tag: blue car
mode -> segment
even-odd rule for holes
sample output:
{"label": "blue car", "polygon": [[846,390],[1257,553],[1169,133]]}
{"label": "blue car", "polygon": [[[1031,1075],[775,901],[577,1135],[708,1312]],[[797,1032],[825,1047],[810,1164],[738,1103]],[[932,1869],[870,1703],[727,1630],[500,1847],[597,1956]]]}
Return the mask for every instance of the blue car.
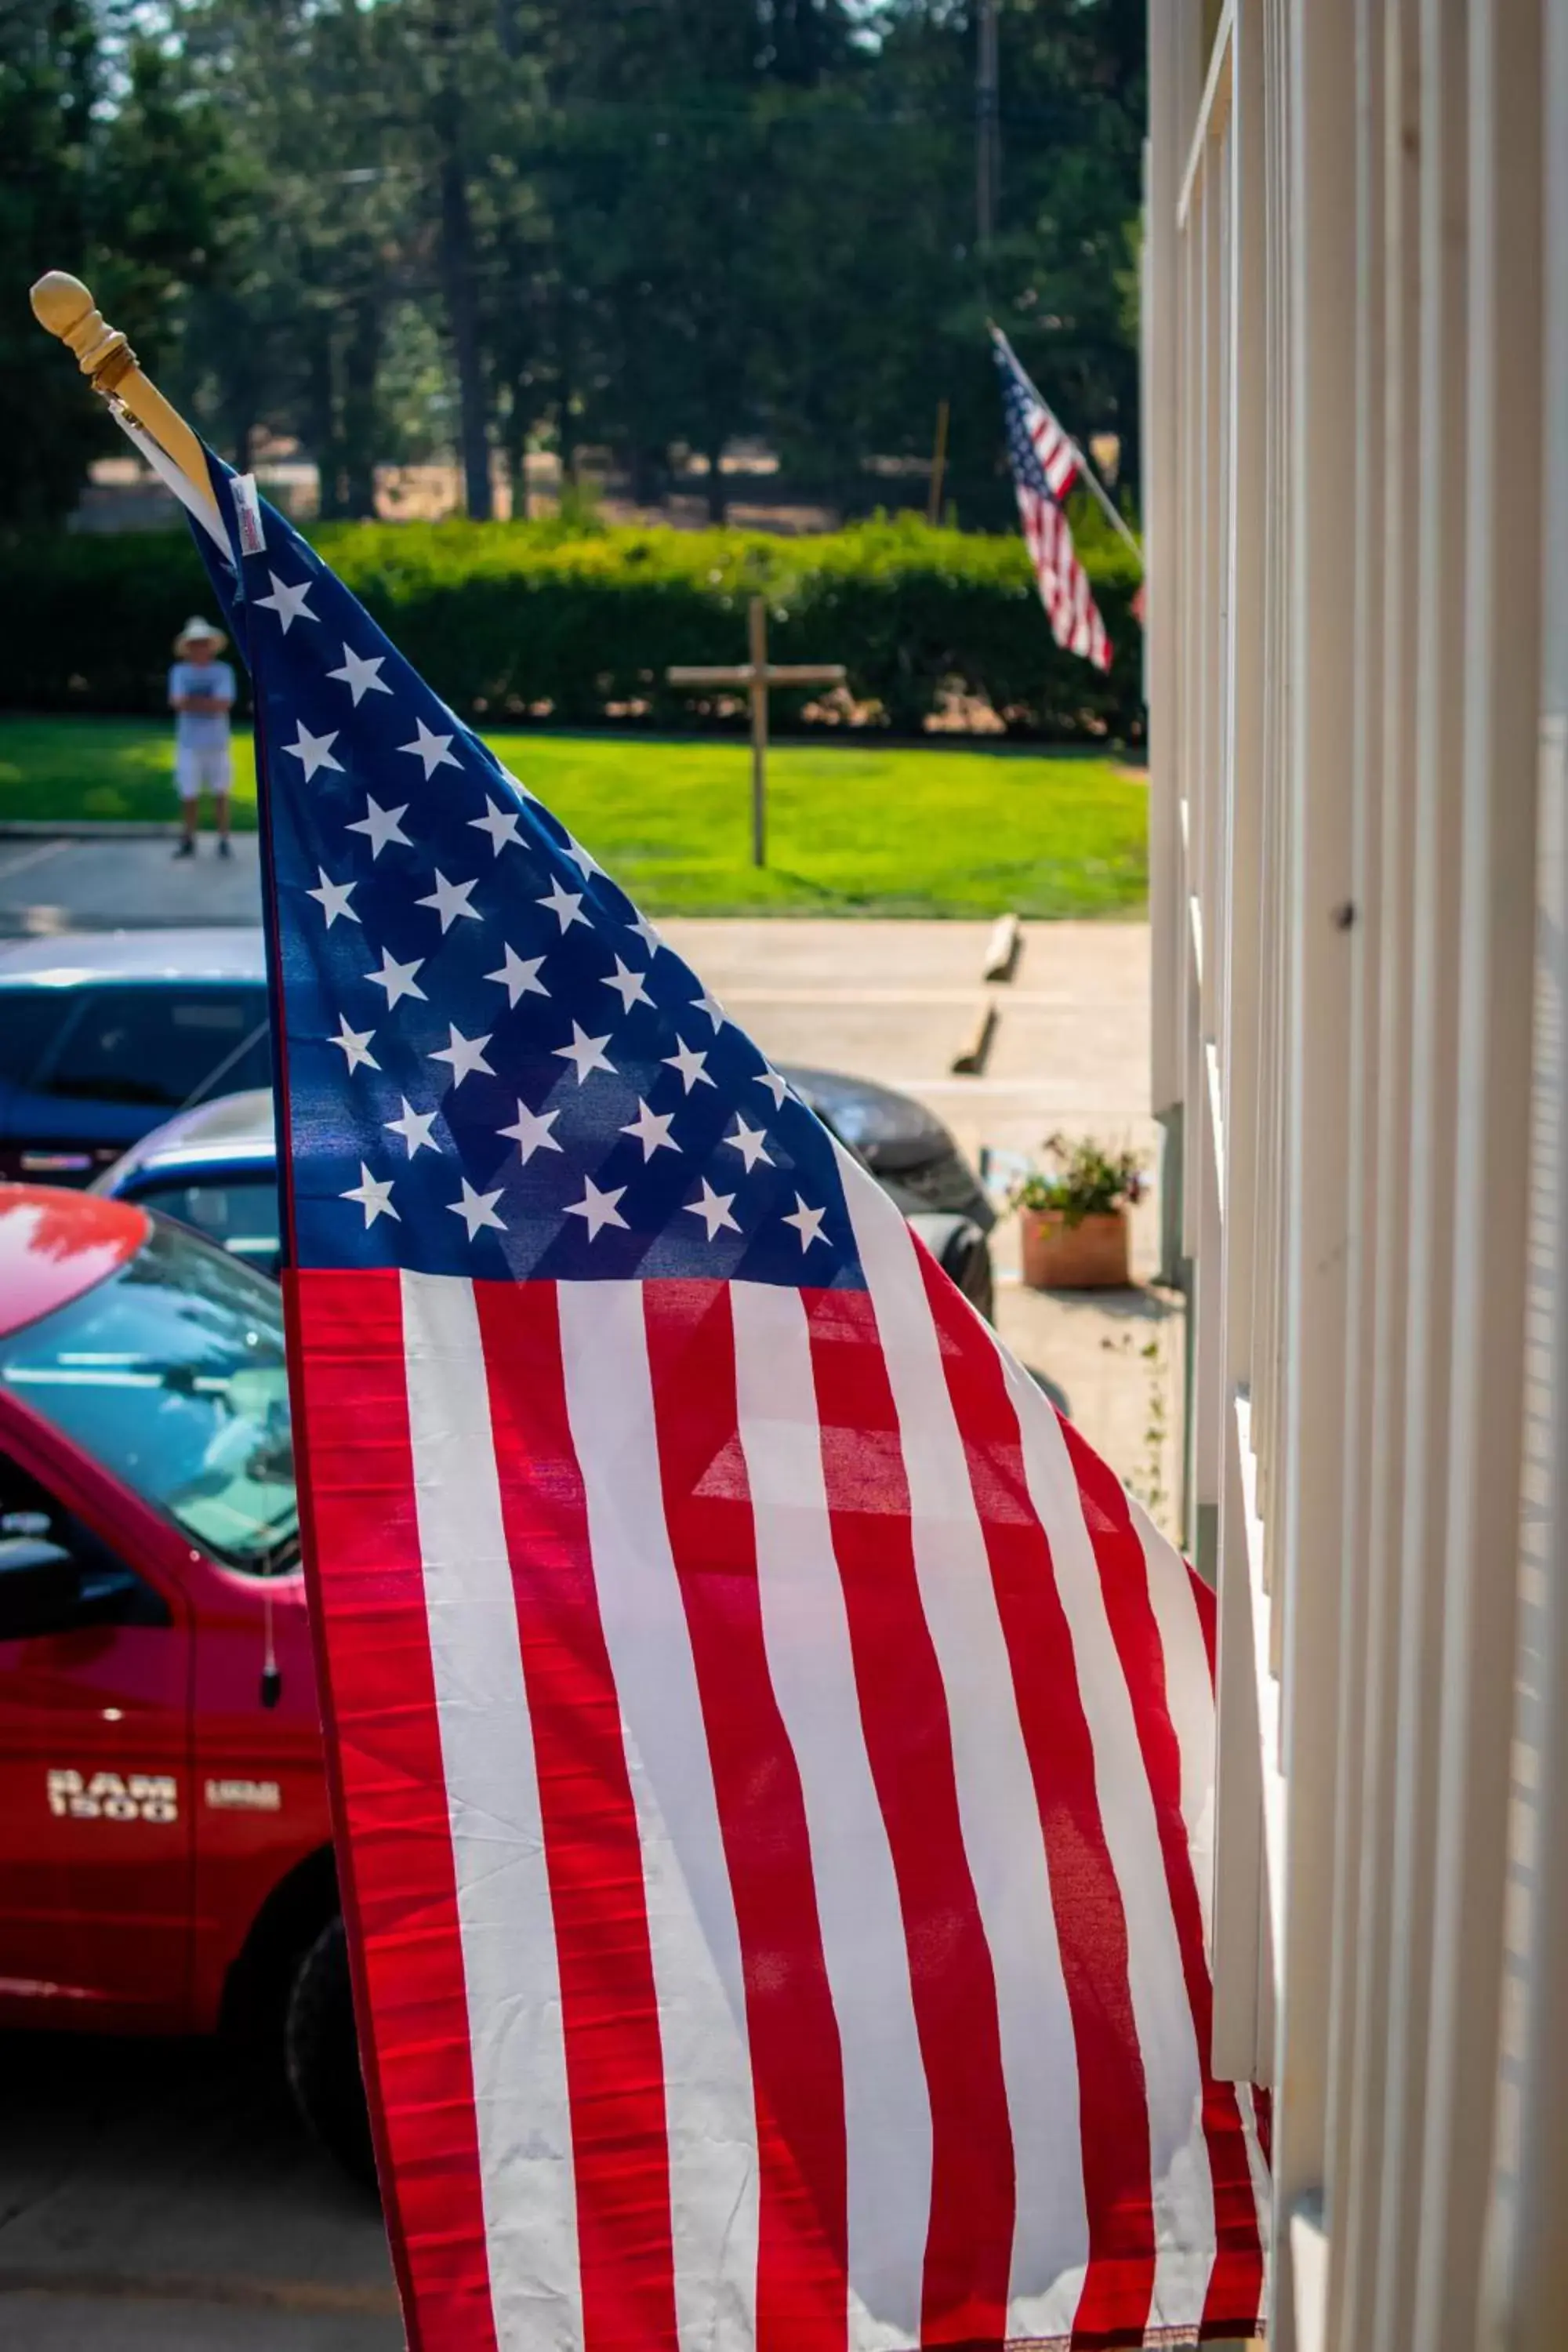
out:
{"label": "blue car", "polygon": [[82,1184],[171,1113],[269,1082],[270,1066],[262,937],[258,928],[217,928],[63,935],[0,945],[0,1177]]}

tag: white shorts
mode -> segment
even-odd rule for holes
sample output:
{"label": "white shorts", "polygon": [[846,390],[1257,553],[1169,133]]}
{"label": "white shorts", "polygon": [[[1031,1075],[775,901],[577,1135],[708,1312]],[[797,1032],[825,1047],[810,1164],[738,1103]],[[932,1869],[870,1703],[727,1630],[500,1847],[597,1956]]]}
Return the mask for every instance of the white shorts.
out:
{"label": "white shorts", "polygon": [[179,797],[184,803],[196,799],[204,790],[217,795],[229,793],[231,779],[230,752],[227,744],[200,747],[177,746],[175,763],[175,783]]}

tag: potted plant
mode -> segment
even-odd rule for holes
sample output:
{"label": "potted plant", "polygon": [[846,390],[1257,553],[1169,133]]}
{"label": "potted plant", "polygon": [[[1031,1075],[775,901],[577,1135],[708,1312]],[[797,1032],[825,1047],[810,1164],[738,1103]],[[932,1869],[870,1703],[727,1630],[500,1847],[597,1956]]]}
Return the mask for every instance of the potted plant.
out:
{"label": "potted plant", "polygon": [[1024,1279],[1036,1288],[1125,1287],[1130,1282],[1128,1209],[1142,1197],[1145,1185],[1141,1155],[1130,1150],[1110,1150],[1089,1138],[1070,1142],[1059,1134],[1048,1138],[1044,1148],[1049,1166],[1031,1172],[1013,1191],[1010,1201],[1019,1213]]}

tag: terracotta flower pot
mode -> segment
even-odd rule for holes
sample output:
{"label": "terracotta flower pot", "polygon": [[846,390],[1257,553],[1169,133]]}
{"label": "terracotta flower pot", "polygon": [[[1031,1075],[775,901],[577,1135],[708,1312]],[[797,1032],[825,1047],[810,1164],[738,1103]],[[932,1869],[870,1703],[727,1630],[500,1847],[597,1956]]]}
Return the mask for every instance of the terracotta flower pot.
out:
{"label": "terracotta flower pot", "polygon": [[1086,1216],[1075,1226],[1068,1226],[1061,1211],[1037,1211],[1026,1207],[1019,1209],[1024,1279],[1032,1287],[1046,1289],[1080,1289],[1129,1286],[1129,1219],[1124,1209]]}

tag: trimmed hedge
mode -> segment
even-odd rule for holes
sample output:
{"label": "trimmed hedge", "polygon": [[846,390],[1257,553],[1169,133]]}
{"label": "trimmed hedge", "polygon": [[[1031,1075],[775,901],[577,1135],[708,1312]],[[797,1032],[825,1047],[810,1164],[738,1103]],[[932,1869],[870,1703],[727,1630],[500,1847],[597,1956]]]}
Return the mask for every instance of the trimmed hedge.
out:
{"label": "trimmed hedge", "polygon": [[[797,540],[729,530],[612,530],[571,536],[547,524],[325,525],[311,539],[404,653],[457,710],[489,723],[548,717],[553,726],[594,726],[629,717],[666,730],[708,724],[704,696],[663,683],[668,665],[744,660],[746,600],[761,591],[771,603],[770,655],[780,660],[843,660],[853,696],[894,732],[914,734],[952,691],[988,701],[1016,735],[1058,740],[1135,740],[1142,735],[1141,630],[1131,611],[1137,566],[1118,545],[1089,545],[1084,557],[1116,654],[1109,677],[1053,646],[1021,540],[941,530],[908,515]],[[0,541],[0,598],[8,638],[0,659],[0,707],[125,714],[162,710],[172,634],[187,614],[212,602],[198,560],[184,534],[58,535]],[[806,694],[775,695],[774,724],[800,728]]]}

